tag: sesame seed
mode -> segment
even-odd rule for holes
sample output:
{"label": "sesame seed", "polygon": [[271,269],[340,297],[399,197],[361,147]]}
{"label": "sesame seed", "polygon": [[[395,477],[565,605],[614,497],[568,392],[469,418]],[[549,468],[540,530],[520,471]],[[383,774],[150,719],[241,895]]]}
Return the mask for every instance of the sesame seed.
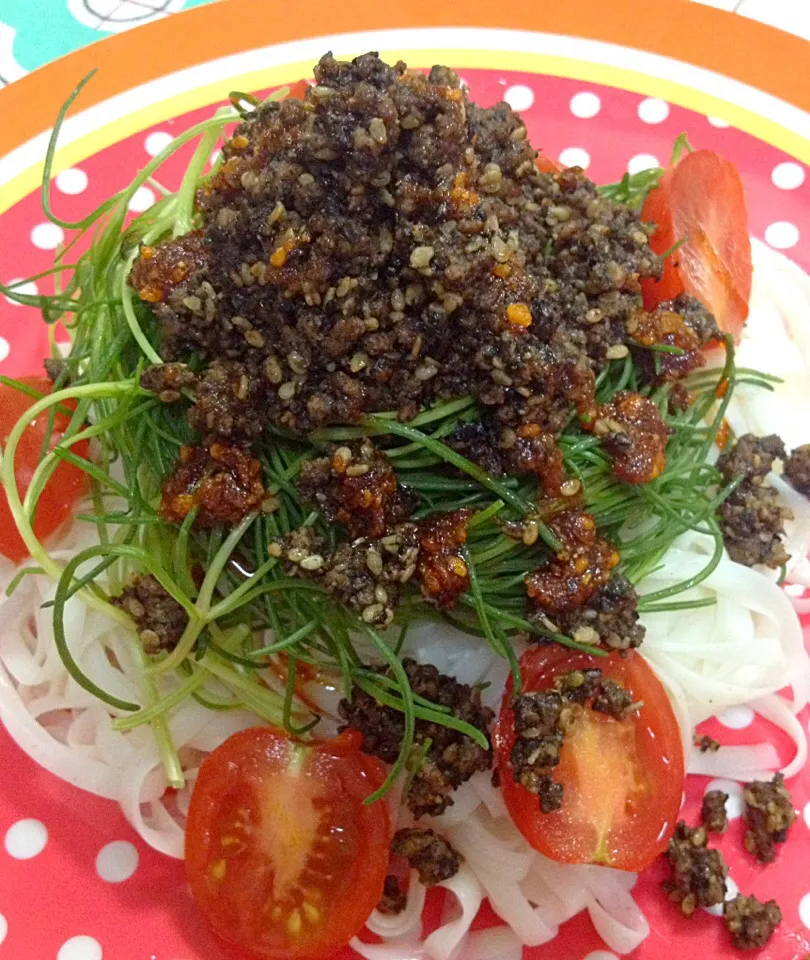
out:
{"label": "sesame seed", "polygon": [[422,269],[427,267],[434,255],[434,248],[430,246],[418,246],[412,251],[410,257],[410,266],[415,269]]}
{"label": "sesame seed", "polygon": [[296,385],[294,381],[288,381],[281,384],[278,390],[278,395],[281,400],[286,401],[292,399],[296,390]]}
{"label": "sesame seed", "polygon": [[308,571],[315,571],[320,569],[324,563],[324,558],[320,555],[316,554],[312,554],[303,559],[300,564],[301,568]]}
{"label": "sesame seed", "polygon": [[615,360],[622,359],[628,356],[629,350],[627,346],[623,344],[617,344],[610,347],[606,352],[606,358],[609,360]]}

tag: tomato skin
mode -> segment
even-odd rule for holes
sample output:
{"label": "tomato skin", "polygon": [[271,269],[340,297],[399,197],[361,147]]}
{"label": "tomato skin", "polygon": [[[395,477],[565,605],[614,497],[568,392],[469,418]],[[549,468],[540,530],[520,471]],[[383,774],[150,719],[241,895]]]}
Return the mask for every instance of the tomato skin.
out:
{"label": "tomato skin", "polygon": [[[32,529],[40,541],[48,537],[71,516],[75,502],[88,488],[87,475],[80,469],[66,462],[60,462],[57,466],[39,498]],[[48,424],[48,411],[37,417],[27,428],[20,439],[14,460],[18,490],[23,500],[38,463]],[[21,416],[37,401],[30,396],[10,386],[0,385],[0,445],[4,450],[10,433]],[[14,523],[5,491],[0,487],[0,553],[15,563],[21,563],[30,553]],[[46,377],[23,377],[18,381],[46,396],[52,392],[52,383]],[[49,450],[53,448],[61,439],[69,423],[69,416],[56,412]],[[88,459],[89,446],[86,440],[71,446],[72,452],[83,458]],[[73,409],[76,405],[67,401],[64,406]]]}
{"label": "tomato skin", "polygon": [[657,228],[650,241],[653,251],[661,256],[683,237],[688,238],[676,251],[664,260],[662,280],[643,279],[641,283],[645,309],[650,309],[685,292],[699,299],[715,316],[721,330],[738,335],[747,318],[752,280],[752,262],[743,184],[735,166],[712,151],[700,150],[688,154],[676,165],[663,174],[658,185],[648,193],[641,215],[641,220],[654,222]]}
{"label": "tomato skin", "polygon": [[392,831],[388,806],[382,801],[367,805],[362,801],[383,783],[385,772],[379,761],[360,752],[361,736],[349,732],[331,741],[301,743],[270,727],[250,729],[234,735],[205,759],[192,795],[186,833],[186,871],[193,897],[216,934],[249,957],[264,960],[318,960],[338,950],[359,932],[382,895]]}
{"label": "tomato skin", "polygon": [[643,701],[643,706],[621,722],[587,708],[563,743],[560,765],[553,770],[553,778],[564,785],[563,805],[558,811],[542,814],[537,797],[514,781],[510,754],[515,741],[511,678],[508,682],[494,736],[495,756],[507,809],[528,842],[543,854],[560,863],[597,863],[629,871],[641,870],[663,852],[674,829],[680,808],[685,774],[683,746],[677,721],[663,686],[640,655],[636,651],[600,658],[557,646],[533,647],[520,659],[524,693],[551,688],[555,677],[576,670],[597,668],[630,691],[634,701]]}

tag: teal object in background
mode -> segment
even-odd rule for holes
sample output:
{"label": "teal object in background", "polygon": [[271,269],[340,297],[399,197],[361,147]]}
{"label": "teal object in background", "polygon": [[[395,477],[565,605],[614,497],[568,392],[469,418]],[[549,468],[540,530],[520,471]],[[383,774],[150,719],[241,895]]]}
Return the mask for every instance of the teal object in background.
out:
{"label": "teal object in background", "polygon": [[114,34],[214,0],[0,0],[0,86],[13,81],[26,73],[74,50]]}

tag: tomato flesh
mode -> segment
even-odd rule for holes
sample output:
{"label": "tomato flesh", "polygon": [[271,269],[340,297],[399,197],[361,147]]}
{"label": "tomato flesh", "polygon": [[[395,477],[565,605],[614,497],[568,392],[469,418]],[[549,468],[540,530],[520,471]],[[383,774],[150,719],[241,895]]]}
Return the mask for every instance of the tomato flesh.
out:
{"label": "tomato flesh", "polygon": [[[60,462],[39,497],[32,529],[39,540],[45,539],[70,517],[75,501],[87,490],[87,476],[84,471],[66,462]],[[22,435],[17,448],[14,462],[17,487],[23,499],[39,462],[50,416],[45,412],[34,419]],[[0,446],[5,449],[9,435],[19,419],[37,400],[10,386],[0,385]],[[30,554],[18,531],[10,510],[6,492],[0,487],[0,553],[18,564]],[[61,440],[69,423],[69,417],[63,413],[55,413],[48,450],[52,450]],[[46,377],[23,377],[20,382],[44,395],[51,394],[51,383]],[[89,448],[85,440],[71,446],[72,453],[87,459]],[[72,409],[76,406],[68,401],[65,406]]]}
{"label": "tomato flesh", "polygon": [[381,785],[385,774],[380,762],[359,752],[360,737],[349,732],[330,742],[303,743],[271,728],[255,728],[232,736],[204,761],[191,799],[186,834],[186,870],[193,897],[217,934],[252,957],[280,960],[317,960],[339,949],[360,931],[383,893],[391,831],[388,807],[383,801],[365,805],[363,800]]}
{"label": "tomato flesh", "polygon": [[738,335],[747,318],[752,279],[752,260],[743,185],[736,167],[712,151],[700,150],[688,154],[675,166],[664,173],[657,186],[648,193],[641,215],[642,220],[654,222],[657,228],[650,241],[653,251],[662,256],[684,237],[684,243],[664,260],[663,275],[660,281],[644,279],[642,285],[645,309],[650,309],[685,292],[699,299],[714,315],[721,330]]}
{"label": "tomato flesh", "polygon": [[600,658],[555,646],[531,648],[520,660],[524,692],[534,692],[552,688],[555,678],[576,670],[596,668],[631,692],[634,701],[644,704],[620,721],[585,706],[563,743],[559,764],[552,772],[553,779],[564,786],[561,809],[543,814],[537,797],[515,781],[510,757],[515,737],[511,679],[507,687],[495,733],[495,752],[505,801],[511,816],[529,843],[543,854],[561,863],[600,864],[637,872],[664,850],[678,818],[685,774],[682,740],[675,716],[663,686],[637,652]]}

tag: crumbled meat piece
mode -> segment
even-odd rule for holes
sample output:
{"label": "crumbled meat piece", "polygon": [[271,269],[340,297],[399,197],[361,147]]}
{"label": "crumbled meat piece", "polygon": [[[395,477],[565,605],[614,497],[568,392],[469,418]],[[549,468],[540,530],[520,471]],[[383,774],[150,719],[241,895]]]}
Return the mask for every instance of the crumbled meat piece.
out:
{"label": "crumbled meat piece", "polygon": [[721,834],[725,833],[728,827],[728,818],[726,808],[726,803],[729,795],[720,790],[707,791],[703,798],[701,811],[702,821],[708,831]]}
{"label": "crumbled meat piece", "polygon": [[810,497],[810,444],[805,444],[794,449],[784,464],[784,474],[786,478],[797,491],[806,497]]}
{"label": "crumbled meat piece", "polygon": [[707,848],[708,833],[704,827],[691,829],[681,820],[669,844],[668,856],[672,869],[672,877],[663,883],[672,901],[678,903],[684,916],[691,916],[699,906],[707,907],[722,903],[725,897],[728,869],[719,851]]}
{"label": "crumbled meat piece", "polygon": [[400,889],[398,878],[394,875],[389,874],[385,879],[382,897],[376,908],[382,913],[388,915],[397,915],[405,909],[407,902],[407,894]]}
{"label": "crumbled meat piece", "polygon": [[380,538],[394,526],[406,520],[415,506],[414,498],[398,485],[395,473],[388,458],[368,439],[358,443],[331,448],[328,456],[305,462],[302,466],[298,481],[298,490],[303,502],[317,506],[329,521],[344,524],[351,539],[361,537]]}
{"label": "crumbled meat piece", "polygon": [[775,460],[785,458],[784,444],[776,435],[760,438],[747,434],[740,438],[732,449],[718,457],[717,467],[726,483],[743,478],[738,486],[720,507],[719,514],[725,545],[732,559],[748,566],[761,564],[777,569],[789,559],[781,539],[784,532],[784,521],[792,517],[791,511],[780,503],[777,492],[765,479],[772,468]]}
{"label": "crumbled meat piece", "polygon": [[[492,750],[484,749],[463,733],[417,718],[414,741],[417,748],[429,738],[431,743],[423,762],[416,772],[404,800],[416,817],[440,814],[453,803],[452,791],[478,771],[489,769],[492,763]],[[363,750],[390,764],[396,760],[401,747],[404,728],[404,718],[401,712],[381,705],[370,695],[355,686],[351,698],[340,701],[339,712],[347,727],[359,730],[364,735]],[[403,664],[414,694],[450,709],[453,715],[477,728],[489,738],[488,729],[494,714],[480,703],[480,691],[441,673],[432,665],[421,665],[410,659],[404,659]]]}
{"label": "crumbled meat piece", "polygon": [[197,376],[186,364],[174,362],[154,365],[146,368],[141,375],[140,384],[143,388],[156,394],[162,403],[174,403],[181,399],[183,390],[193,390],[196,386],[198,380]]}
{"label": "crumbled meat piece", "polygon": [[775,900],[770,900],[763,904],[756,897],[739,894],[734,899],[724,903],[723,914],[724,923],[731,936],[734,946],[743,951],[758,949],[766,944],[782,920],[782,913]]}
{"label": "crumbled meat piece", "polygon": [[[516,435],[512,428],[499,429],[497,424],[491,419],[460,423],[445,443],[471,461],[481,467],[492,477],[500,477],[508,472],[506,443],[514,443]],[[502,437],[506,433],[506,442]]]}
{"label": "crumbled meat piece", "polygon": [[601,682],[593,702],[593,709],[606,714],[618,720],[623,720],[633,703],[632,695],[618,683],[609,678],[605,678]]}
{"label": "crumbled meat piece", "polygon": [[149,655],[172,650],[178,643],[188,623],[188,615],[180,604],[170,596],[156,578],[150,574],[140,574],[133,577],[118,596],[111,598],[111,603],[129,614],[134,621],[145,651]]}
{"label": "crumbled meat piece", "polygon": [[579,609],[557,615],[556,622],[560,631],[581,643],[603,644],[614,649],[630,649],[640,646],[645,636],[645,627],[639,622],[638,605],[638,596],[634,588],[624,576],[614,574],[608,582],[599,588],[589,600]]}
{"label": "crumbled meat piece", "polygon": [[193,232],[157,246],[142,246],[139,255],[134,264],[129,279],[130,283],[143,301],[154,304],[166,300],[173,291],[204,269],[207,258],[205,240],[201,232]]}
{"label": "crumbled meat piece", "polygon": [[[721,339],[721,334],[712,314],[695,298],[683,294],[674,300],[659,304],[652,313],[637,312],[628,319],[627,328],[633,342],[647,349],[636,350],[636,359],[640,364],[646,380],[651,383],[661,383],[680,379],[706,363],[700,349],[709,342]],[[658,345],[679,348],[683,353],[676,354],[648,349]]]}
{"label": "crumbled meat piece", "polygon": [[325,424],[355,422],[367,412],[395,409],[406,419],[433,400],[472,395],[504,426],[533,422],[552,435],[566,424],[571,406],[587,405],[593,393],[593,372],[611,348],[627,339],[626,320],[638,308],[641,277],[660,276],[661,266],[649,247],[650,228],[629,208],[601,196],[582,170],[540,173],[520,116],[503,103],[487,109],[471,103],[452,71],[436,67],[429,76],[408,73],[402,62],[390,67],[370,53],[346,64],[325,55],[304,98],[261,104],[224,145],[221,169],[197,192],[200,231],[142,249],[129,277],[133,288],[154,311],[160,326],[163,356],[181,361],[196,352],[204,364],[225,359],[240,366],[266,422],[301,431]]}
{"label": "crumbled meat piece", "polygon": [[694,741],[695,746],[699,749],[701,753],[716,752],[720,749],[720,743],[716,740],[707,735],[702,735]]}
{"label": "crumbled meat piece", "polygon": [[745,784],[743,817],[747,827],[744,842],[745,847],[762,863],[772,862],[776,855],[775,845],[784,843],[789,829],[796,819],[796,814],[790,793],[784,785],[784,776],[778,772],[770,782],[756,781]]}
{"label": "crumbled meat piece", "polygon": [[261,479],[261,463],[239,448],[220,443],[213,443],[208,447],[182,447],[180,458],[173,471],[164,482],[159,515],[169,522],[181,524],[193,508],[198,510],[194,523],[196,527],[235,526],[250,513],[261,507],[265,494]]}
{"label": "crumbled meat piece", "polygon": [[596,696],[599,690],[602,675],[601,670],[594,668],[570,671],[560,677],[555,678],[555,687],[565,698],[566,702],[582,704]]}
{"label": "crumbled meat piece", "polygon": [[43,362],[46,374],[53,384],[67,373],[68,366],[64,358],[46,357]]}
{"label": "crumbled meat piece", "polygon": [[431,829],[421,829],[406,828],[396,831],[390,848],[393,853],[406,859],[417,872],[420,880],[426,886],[435,885],[452,877],[458,872],[461,858],[448,841]]}
{"label": "crumbled meat piece", "polygon": [[429,516],[419,524],[419,559],[417,563],[417,574],[422,594],[426,599],[442,608],[452,607],[460,595],[470,587],[469,571],[460,549],[465,544],[467,536],[467,524],[473,511],[463,509],[450,512],[438,512]]}
{"label": "crumbled meat piece", "polygon": [[564,735],[563,722],[564,698],[559,691],[553,690],[524,694],[514,700],[513,705],[516,738],[510,757],[515,781],[539,797],[542,812],[547,813],[560,808],[563,797],[563,787],[552,780],[551,769],[559,764]]}
{"label": "crumbled meat piece", "polygon": [[634,484],[647,483],[659,476],[665,470],[668,429],[657,406],[649,399],[628,391],[620,391],[609,404],[599,408],[594,419],[584,425],[602,438],[602,446],[611,457],[613,471],[617,477],[625,482]]}
{"label": "crumbled meat piece", "polygon": [[739,438],[732,449],[721,454],[717,462],[717,467],[727,483],[741,477],[746,481],[763,480],[773,468],[774,462],[785,458],[784,444],[777,435],[757,437],[752,434],[745,434]]}
{"label": "crumbled meat piece", "polygon": [[189,412],[188,418],[191,427],[207,438],[214,437],[233,443],[249,442],[261,434],[265,423],[260,401],[261,393],[245,373],[242,365],[231,361],[214,361],[199,379],[195,392],[195,402]]}
{"label": "crumbled meat piece", "polygon": [[273,542],[271,552],[283,559],[288,573],[318,580],[337,601],[360,615],[364,622],[379,626],[389,626],[401,595],[401,586],[409,581],[415,572],[419,550],[417,527],[406,522],[395,527],[381,539],[361,537],[341,544],[332,552],[328,552],[326,542],[310,527],[299,527],[286,537]]}
{"label": "crumbled meat piece", "polygon": [[555,558],[526,576],[527,593],[536,606],[551,616],[576,610],[589,600],[610,578],[611,572],[619,562],[619,554],[607,541],[597,536],[595,520],[588,513],[574,510],[567,510],[557,515],[550,523],[550,527],[561,543],[561,548]]}

